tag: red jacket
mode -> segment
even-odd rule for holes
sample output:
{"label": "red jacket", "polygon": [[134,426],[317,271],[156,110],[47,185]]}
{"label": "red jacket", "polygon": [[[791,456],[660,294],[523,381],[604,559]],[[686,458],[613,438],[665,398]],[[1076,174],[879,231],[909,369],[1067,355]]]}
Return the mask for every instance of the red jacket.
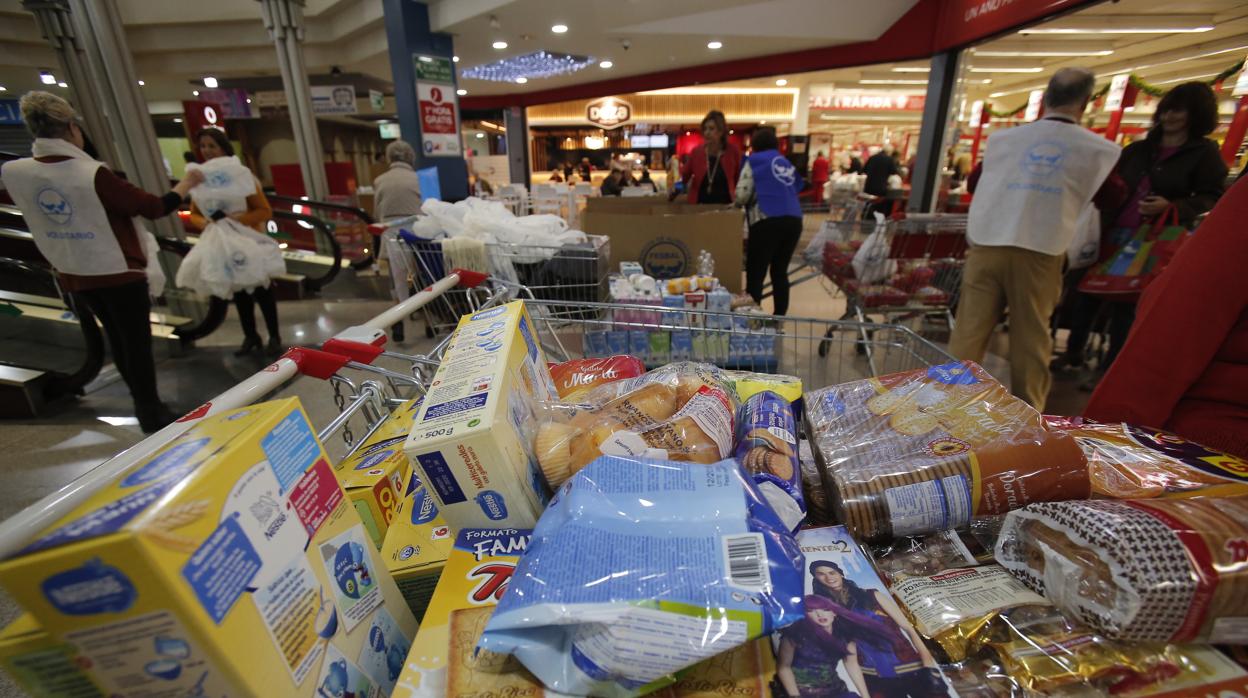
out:
{"label": "red jacket", "polygon": [[1248,220],[1248,181],[1239,181],[1223,197],[1164,272],[1143,292],[1134,325],[1122,350],[1093,395],[1084,415],[1100,421],[1119,421],[1168,429],[1186,439],[1248,459],[1248,284],[1244,278],[1248,263],[1248,245],[1244,241],[1243,221]]}
{"label": "red jacket", "polygon": [[820,156],[813,161],[811,169],[811,176],[812,182],[826,182],[829,178],[829,161],[825,158]]}
{"label": "red jacket", "polygon": [[[707,174],[708,157],[704,145],[698,145],[682,163],[681,170],[682,181],[685,182],[689,203],[698,204],[698,196],[703,181]],[[724,171],[727,178],[730,202],[735,198],[735,188],[742,165],[742,153],[736,146],[730,143],[725,148],[721,156],[720,166]]]}

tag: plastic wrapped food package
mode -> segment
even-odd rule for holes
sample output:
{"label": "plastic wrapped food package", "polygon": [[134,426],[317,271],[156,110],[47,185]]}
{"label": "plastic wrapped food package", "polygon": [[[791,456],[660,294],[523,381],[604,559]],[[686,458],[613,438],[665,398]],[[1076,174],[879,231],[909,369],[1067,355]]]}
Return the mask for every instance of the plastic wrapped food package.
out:
{"label": "plastic wrapped food package", "polygon": [[803,557],[796,541],[734,460],[705,465],[605,456],[594,461],[563,487],[542,517],[478,646],[482,651],[514,655],[550,689],[564,693],[613,697],[639,695],[675,682],[674,672],[802,619]]}
{"label": "plastic wrapped food package", "polygon": [[835,514],[864,542],[962,527],[974,516],[1004,513],[1032,502],[1088,498],[1090,491],[1085,457],[1071,436],[1046,430],[1039,414],[972,362],[953,363],[848,383],[806,393],[805,406],[808,430]]}
{"label": "plastic wrapped food package", "polygon": [[1087,458],[1094,496],[1119,499],[1166,497],[1229,496],[1248,494],[1248,461],[1195,444],[1169,432],[1120,423],[1104,424],[1085,419],[1045,416],[1048,427],[1070,434],[1082,448]]}
{"label": "plastic wrapped food package", "polygon": [[998,663],[989,658],[976,658],[957,663],[941,665],[941,670],[957,694],[961,698],[1026,698],[1027,692],[1013,680]]}
{"label": "plastic wrapped food package", "polygon": [[550,366],[551,375],[561,401],[574,402],[598,385],[628,378],[635,378],[646,372],[643,362],[635,357],[624,355],[617,355],[612,357],[575,359]]}
{"label": "plastic wrapped food package", "polygon": [[734,456],[759,487],[764,497],[791,530],[796,530],[805,518],[806,508],[802,491],[798,453],[798,433],[792,408],[787,400],[773,392],[763,391],[754,395],[744,402],[738,412]]}
{"label": "plastic wrapped food package", "polygon": [[1047,597],[1071,618],[1076,619],[1116,640],[1248,644],[1248,497],[1190,499],[1057,502],[1034,504],[1006,516],[995,550],[997,560],[1030,587]]}

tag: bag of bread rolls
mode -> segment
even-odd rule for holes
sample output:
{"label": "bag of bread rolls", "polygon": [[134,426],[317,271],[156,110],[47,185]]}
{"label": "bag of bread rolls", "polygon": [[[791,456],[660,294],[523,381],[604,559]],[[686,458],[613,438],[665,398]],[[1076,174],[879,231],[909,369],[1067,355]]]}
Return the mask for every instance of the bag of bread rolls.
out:
{"label": "bag of bread rolls", "polygon": [[619,355],[602,358],[584,358],[551,365],[550,370],[560,401],[577,402],[598,385],[640,376],[645,373],[644,363],[640,359],[625,355]]}
{"label": "bag of bread rolls", "polygon": [[1234,496],[1248,494],[1248,461],[1186,440],[1170,432],[1120,423],[1106,424],[1080,418],[1045,416],[1049,428],[1070,434],[1080,446],[1087,458],[1094,497],[1122,499],[1191,497],[1198,496]]}
{"label": "bag of bread rolls", "polygon": [[1114,639],[1135,641],[1204,642],[1248,645],[1248,496],[1222,498],[1035,503],[1007,515],[995,548],[996,560],[1019,579],[1063,610],[1066,615]]}
{"label": "bag of bread rolls", "polygon": [[1064,433],[1047,430],[1039,413],[1017,398],[973,361],[952,363],[857,381],[807,393],[806,412],[808,430],[834,512],[860,540],[869,542],[966,526],[972,516],[1002,514],[1032,502],[1088,498],[1090,491],[1086,461],[1076,442]]}

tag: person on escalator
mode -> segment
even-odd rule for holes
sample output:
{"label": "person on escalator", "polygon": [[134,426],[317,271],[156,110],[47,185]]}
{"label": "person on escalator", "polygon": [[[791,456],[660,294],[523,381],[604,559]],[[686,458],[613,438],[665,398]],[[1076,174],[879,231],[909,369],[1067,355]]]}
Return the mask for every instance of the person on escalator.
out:
{"label": "person on escalator", "polygon": [[[273,355],[280,353],[282,348],[276,301],[271,288],[266,286],[249,291],[236,291],[233,296],[244,337],[241,347],[235,352],[235,356],[243,356],[257,351],[264,347],[266,353]],[[193,201],[190,216],[191,225],[201,232],[212,221],[228,217],[263,234],[272,215],[272,210],[258,180],[255,184],[255,193],[246,197],[244,211],[242,205],[226,205],[206,217]],[[224,132],[216,128],[209,127],[199,130],[195,138],[203,163],[221,157],[235,157],[234,149]],[[259,304],[269,336],[267,345],[263,344],[256,327],[255,307]],[[237,213],[225,214],[227,209],[240,209]]]}
{"label": "person on escalator", "polygon": [[134,223],[136,215],[155,220],[174,212],[192,187],[201,182],[202,174],[190,173],[163,196],[153,195],[128,183],[84,151],[85,139],[73,108],[63,98],[38,90],[24,95],[19,102],[23,119],[34,139],[32,157],[5,163],[0,178],[22,212],[39,250],[57,272],[60,287],[97,316],[104,328],[116,367],[130,390],[139,424],[144,433],[156,432],[177,417],[159,398],[151,341],[150,298],[147,276],[148,260],[145,243]]}

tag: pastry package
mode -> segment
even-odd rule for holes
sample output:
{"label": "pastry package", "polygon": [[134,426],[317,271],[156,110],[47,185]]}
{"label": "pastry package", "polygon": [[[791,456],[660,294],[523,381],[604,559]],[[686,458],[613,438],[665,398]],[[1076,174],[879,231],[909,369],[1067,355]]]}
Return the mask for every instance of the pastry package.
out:
{"label": "pastry package", "polygon": [[1080,418],[1045,416],[1049,428],[1071,434],[1082,449],[1088,461],[1093,496],[1118,499],[1133,499],[1162,497],[1173,498],[1200,496],[1232,496],[1248,494],[1248,461],[1195,444],[1169,432],[1120,423],[1106,424]]}
{"label": "pastry package", "polygon": [[1032,502],[1088,498],[1090,491],[1086,461],[1075,440],[1065,433],[1046,430],[1040,415],[973,362],[952,363],[852,382],[807,393],[806,401],[807,428],[837,520],[844,521],[861,541],[869,542],[966,526],[972,516],[1004,513]]}
{"label": "pastry package", "polygon": [[645,373],[645,366],[640,359],[626,355],[618,355],[602,358],[588,358],[576,359],[549,366],[560,401],[575,402],[598,385],[628,378],[635,378]]}
{"label": "pastry package", "polygon": [[981,657],[961,662],[941,665],[941,670],[958,696],[962,698],[1028,698],[1028,692],[1016,683],[998,662],[989,657]]}
{"label": "pastry package", "polygon": [[775,393],[765,391],[755,394],[742,404],[737,416],[736,445],[733,455],[759,487],[764,497],[791,530],[796,530],[805,518],[805,503],[802,491],[798,453],[798,434],[792,407],[788,401]]}
{"label": "pastry package", "polygon": [[550,486],[556,488],[595,458],[605,454],[712,463],[732,455],[734,415],[737,407],[731,389],[714,368],[701,364],[677,364],[636,378],[607,384],[590,391],[586,398],[590,405],[608,398],[593,408],[553,410],[538,428],[534,441],[534,449],[538,463]]}
{"label": "pastry package", "polygon": [[797,542],[734,460],[706,465],[603,455],[575,475],[556,495],[541,519],[478,645],[479,651],[513,655],[551,690],[571,694],[629,698],[675,683],[675,672],[783,628],[803,617],[803,556]]}
{"label": "pastry package", "polygon": [[823,487],[823,482],[808,439],[801,439],[799,443],[799,462],[801,473],[803,497],[807,507],[807,526],[823,526],[832,525],[835,521]]}
{"label": "pastry package", "polygon": [[1137,641],[1204,642],[1248,645],[1248,497],[1061,502],[1033,504],[1006,516],[995,550],[997,560],[1031,588],[1047,597],[1071,619],[1076,619],[1114,639]]}

